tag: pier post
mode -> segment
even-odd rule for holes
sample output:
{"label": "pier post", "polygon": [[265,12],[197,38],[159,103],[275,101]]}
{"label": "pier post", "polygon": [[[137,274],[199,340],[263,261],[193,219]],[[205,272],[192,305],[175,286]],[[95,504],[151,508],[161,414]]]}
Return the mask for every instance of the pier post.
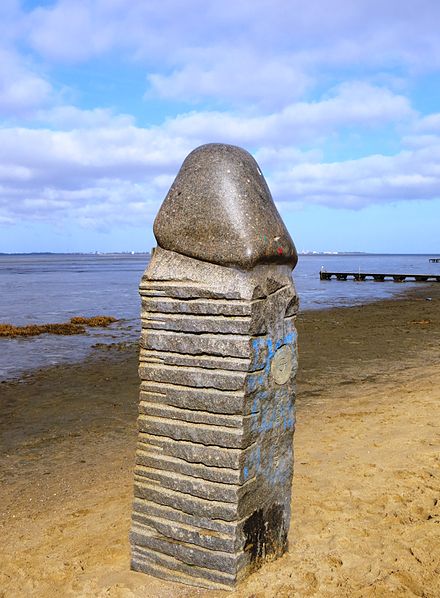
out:
{"label": "pier post", "polygon": [[210,144],[194,150],[184,162],[156,218],[154,230],[158,246],[141,281],[142,327],[139,371],[141,380],[131,539],[132,568],[161,578],[209,588],[230,588],[267,560],[281,556],[287,549],[292,481],[295,381],[297,362],[295,321],[297,310],[297,298],[291,274],[298,260],[295,247],[274,204],[264,178],[255,160],[245,151],[232,145]]}

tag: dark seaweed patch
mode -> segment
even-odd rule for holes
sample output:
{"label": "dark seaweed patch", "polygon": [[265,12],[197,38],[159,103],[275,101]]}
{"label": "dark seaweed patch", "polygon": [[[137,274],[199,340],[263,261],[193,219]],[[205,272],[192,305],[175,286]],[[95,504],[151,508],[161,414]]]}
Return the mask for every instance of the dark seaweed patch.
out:
{"label": "dark seaweed patch", "polygon": [[251,563],[264,559],[269,556],[279,556],[284,553],[287,547],[287,531],[284,519],[284,509],[282,505],[278,504],[274,504],[267,510],[260,509],[254,512],[246,521],[243,529],[245,537],[245,543],[244,550],[250,553]]}

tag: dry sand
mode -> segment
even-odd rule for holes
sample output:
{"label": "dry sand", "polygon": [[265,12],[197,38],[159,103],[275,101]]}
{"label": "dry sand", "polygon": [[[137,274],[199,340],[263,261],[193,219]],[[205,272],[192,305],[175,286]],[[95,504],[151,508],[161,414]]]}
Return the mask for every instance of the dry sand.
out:
{"label": "dry sand", "polygon": [[129,570],[128,534],[132,492],[132,471],[136,438],[137,379],[135,351],[109,352],[92,362],[42,370],[17,382],[0,384],[1,492],[0,596],[14,598],[24,596],[63,597],[67,596],[256,598],[318,596],[357,597],[417,596],[440,597],[440,384],[439,357],[440,335],[440,285],[421,287],[408,298],[372,304],[368,306],[302,314],[299,319],[301,369],[298,382],[297,427],[295,438],[295,470],[289,553],[255,573],[234,592],[213,592],[165,582]]}

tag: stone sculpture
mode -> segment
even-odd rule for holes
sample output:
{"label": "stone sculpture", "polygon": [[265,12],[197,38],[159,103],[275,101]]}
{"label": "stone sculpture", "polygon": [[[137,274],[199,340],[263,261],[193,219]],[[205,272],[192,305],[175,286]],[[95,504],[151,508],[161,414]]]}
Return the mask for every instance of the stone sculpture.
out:
{"label": "stone sculpture", "polygon": [[287,549],[293,464],[294,397],[297,362],[295,320],[298,303],[291,275],[297,261],[296,249],[275,206],[261,171],[250,154],[236,146],[211,144],[197,148],[186,158],[156,218],[154,230],[158,245],[139,286],[142,299],[142,330],[140,356],[139,442],[136,455],[134,503],[131,536],[133,569],[171,580],[209,588],[229,589],[266,560],[278,557]]}

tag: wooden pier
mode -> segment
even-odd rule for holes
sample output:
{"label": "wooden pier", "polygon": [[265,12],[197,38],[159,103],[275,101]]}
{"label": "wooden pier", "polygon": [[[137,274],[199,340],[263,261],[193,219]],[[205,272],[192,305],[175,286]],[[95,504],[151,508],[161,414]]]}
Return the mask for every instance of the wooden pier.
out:
{"label": "wooden pier", "polygon": [[356,281],[364,281],[368,279],[371,279],[377,282],[383,282],[388,280],[392,280],[395,282],[402,282],[406,281],[415,282],[440,282],[440,274],[436,275],[428,274],[400,274],[378,273],[348,272],[332,272],[320,270],[320,280],[331,280],[333,277],[337,280],[345,281],[349,279],[352,279]]}

